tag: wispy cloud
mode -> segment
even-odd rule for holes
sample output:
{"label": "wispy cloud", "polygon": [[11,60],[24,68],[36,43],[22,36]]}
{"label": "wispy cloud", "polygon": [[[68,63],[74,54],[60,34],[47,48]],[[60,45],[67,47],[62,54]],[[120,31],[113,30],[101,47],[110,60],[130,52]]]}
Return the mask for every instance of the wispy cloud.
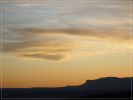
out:
{"label": "wispy cloud", "polygon": [[[23,57],[36,58],[46,59],[57,60],[62,60],[67,58],[67,56],[66,56],[75,46],[72,40],[69,39],[69,37],[64,37],[63,35],[59,36],[61,35],[50,34],[48,33],[44,35],[42,34],[38,35],[37,33],[39,32],[41,33],[43,31],[38,31],[36,30],[35,34],[33,33],[34,34],[30,33],[34,30],[30,31],[22,31],[22,30],[18,32],[18,30],[11,31],[8,33],[4,33],[8,35],[9,34],[15,37],[10,38],[10,35],[8,38],[3,41],[3,52],[9,53]],[[19,38],[21,39],[18,39]]]}
{"label": "wispy cloud", "polygon": [[[121,43],[117,41],[125,42],[130,40],[130,34],[123,30],[109,30],[103,31],[93,30],[73,29],[56,29],[28,28],[11,28],[10,30],[9,28],[9,33],[5,33],[8,34],[16,36],[17,33],[17,37],[11,38],[10,38],[7,40],[3,41],[3,51],[7,53],[9,53],[23,57],[32,58],[38,58],[51,60],[60,61],[66,59],[71,56],[71,57],[78,56],[86,56],[98,54],[102,53],[104,50],[104,54],[109,48],[112,49],[113,43],[114,41],[114,44],[118,42],[119,43]],[[21,37],[23,39],[17,39]],[[10,41],[10,42],[7,41],[11,40]]]}
{"label": "wispy cloud", "polygon": [[116,29],[118,28],[112,29],[113,28],[100,30],[92,29],[72,29],[74,28],[70,29],[54,29],[38,28],[15,28],[17,29],[12,29],[9,31],[14,31],[16,34],[16,32],[22,35],[22,34],[25,35],[23,34],[28,35],[38,35],[42,34],[40,35],[55,34],[64,34],[73,35],[86,37],[90,37],[103,38],[109,38],[111,37],[112,39],[121,40],[129,40],[131,39],[131,35],[130,30],[124,29]]}
{"label": "wispy cloud", "polygon": [[[3,20],[4,24],[3,25],[3,52],[8,53],[22,57],[31,58],[37,58],[53,60],[58,61],[63,60],[67,58],[71,58],[75,56],[87,56],[91,55],[100,54],[110,51],[110,52],[114,51],[125,50],[129,49],[129,42],[131,38],[131,13],[130,15],[131,7],[131,0],[126,0],[128,1],[123,0],[107,1],[106,2],[94,0],[85,1],[73,0],[74,1],[66,0],[56,0],[52,1],[46,0],[45,1],[39,0],[30,0],[32,1],[26,0],[22,1],[14,0],[12,1],[6,0],[2,2]],[[117,45],[114,47],[115,43]]]}

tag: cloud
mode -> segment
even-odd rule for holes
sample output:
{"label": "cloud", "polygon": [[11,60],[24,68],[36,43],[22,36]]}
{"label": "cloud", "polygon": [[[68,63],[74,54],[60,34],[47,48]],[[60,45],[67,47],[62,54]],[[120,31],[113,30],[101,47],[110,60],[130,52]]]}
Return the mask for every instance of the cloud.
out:
{"label": "cloud", "polygon": [[39,53],[41,54],[29,54],[25,55],[27,54],[21,55],[25,57],[38,58],[51,60],[60,61],[66,58],[67,57],[63,54],[59,54],[49,55],[45,54],[41,53],[43,54]]}
{"label": "cloud", "polygon": [[37,35],[44,34],[42,35],[53,34],[65,34],[78,36],[89,37],[103,38],[107,39],[106,38],[110,39],[108,38],[112,38],[118,40],[130,40],[131,38],[130,28],[129,30],[127,29],[115,29],[117,28],[113,29],[112,28],[108,29],[104,29],[100,30],[92,29],[88,30],[90,29],[73,29],[75,28],[71,29],[53,29],[37,28],[16,28],[18,29],[14,29],[10,30],[13,31],[17,32],[21,34],[31,35],[34,36],[32,35]]}
{"label": "cloud", "polygon": [[[3,47],[3,52],[22,57],[29,58],[45,59],[59,61],[64,60],[68,57],[71,58],[75,56],[87,56],[110,51],[110,52],[120,50],[124,48],[128,47],[131,36],[131,29],[130,27],[132,23],[130,21],[131,14],[130,13],[131,8],[130,5],[130,0],[129,2],[118,0],[106,2],[96,1],[65,1],[66,0],[60,1],[61,0],[51,1],[47,0],[42,2],[37,0],[30,1],[25,0],[22,2],[6,0],[2,3],[4,8],[3,11],[4,18],[3,16],[3,22],[4,22],[2,31],[3,35],[3,41],[2,39]],[[115,48],[114,44],[117,44]]]}
{"label": "cloud", "polygon": [[[51,35],[44,36],[42,35],[32,35],[32,36],[25,33],[18,37],[25,37],[21,40],[17,39],[17,37],[9,39],[10,39],[10,43],[8,39],[8,41],[3,41],[3,52],[11,54],[22,57],[30,58],[34,58],[45,59],[59,61],[66,59],[68,54],[75,46],[73,42],[66,37]],[[16,34],[14,33],[12,33],[12,35],[14,35]],[[14,39],[16,40],[14,43]],[[9,34],[11,35],[10,33],[7,34]]]}
{"label": "cloud", "polygon": [[[4,0],[3,2],[11,3],[16,6],[18,7],[27,8],[32,8],[40,6],[43,6],[45,8],[47,6],[51,6],[50,8],[48,7],[48,9],[52,9],[55,10],[53,11],[58,10],[56,11],[63,15],[76,14],[80,14],[88,12],[86,11],[91,11],[88,9],[94,9],[94,11],[97,10],[103,10],[107,11],[105,10],[117,11],[115,10],[119,11],[123,11],[127,10],[129,11],[131,9],[130,4],[131,4],[131,0],[121,1],[123,0],[108,1],[102,0],[104,1],[96,1],[98,0],[90,1],[92,0],[87,1],[83,1],[79,0],[81,1],[73,0],[75,1],[57,0],[52,1],[46,0],[45,1],[39,0],[24,0],[21,2],[20,2],[17,0],[12,0],[14,1],[8,0]],[[52,7],[53,6],[55,7]]]}
{"label": "cloud", "polygon": [[115,26],[119,27],[123,27],[122,26],[126,28],[127,28],[126,25],[130,25],[129,26],[133,23],[131,23],[131,19],[125,18],[112,18],[114,17],[110,18],[111,17],[107,18],[104,18],[104,20],[101,18],[84,18],[74,19],[72,22],[76,24],[90,25],[101,26],[106,28],[108,25],[111,29],[111,27],[117,27]]}
{"label": "cloud", "polygon": [[[3,35],[8,36],[8,39],[5,38],[3,42],[3,52],[11,54],[22,57],[29,58],[45,59],[49,60],[60,61],[67,59],[68,57],[71,58],[77,56],[79,57],[92,55],[99,54],[104,52],[104,53],[109,50],[115,51],[114,49],[116,49],[116,50],[121,48],[120,44],[124,45],[122,43],[118,42],[118,43],[115,41],[125,41],[130,40],[130,36],[126,31],[122,30],[116,30],[102,31],[94,30],[74,29],[56,29],[28,28],[10,28],[8,32]],[[115,44],[119,44],[115,46]],[[125,48],[126,48],[125,44],[124,47]],[[112,47],[115,47],[113,48],[112,50]],[[12,35],[12,39],[11,37]],[[14,39],[13,37],[14,35]],[[114,45],[113,43],[114,41]]]}

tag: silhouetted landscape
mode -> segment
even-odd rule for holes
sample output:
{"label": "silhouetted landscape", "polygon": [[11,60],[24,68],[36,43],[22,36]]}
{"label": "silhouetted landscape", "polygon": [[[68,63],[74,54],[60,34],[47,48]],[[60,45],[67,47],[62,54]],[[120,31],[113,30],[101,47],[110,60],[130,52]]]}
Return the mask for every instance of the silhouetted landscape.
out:
{"label": "silhouetted landscape", "polygon": [[54,88],[44,87],[24,88],[3,88],[2,91],[2,97],[5,98],[131,98],[131,82],[132,78],[123,78],[111,77],[107,77],[105,78],[101,78],[94,80],[88,80],[84,83],[78,86],[74,86],[58,87]]}
{"label": "silhouetted landscape", "polygon": [[11,99],[15,100],[24,99],[58,99],[86,99],[90,98],[97,99],[117,98],[132,99],[132,80],[133,76],[132,71],[132,51],[133,47],[130,45],[133,45],[132,36],[132,28],[133,24],[132,21],[133,13],[132,8],[133,0],[0,0],[0,15],[1,28],[0,35],[0,56],[1,61],[0,68],[0,79],[1,83],[0,87],[1,99]]}

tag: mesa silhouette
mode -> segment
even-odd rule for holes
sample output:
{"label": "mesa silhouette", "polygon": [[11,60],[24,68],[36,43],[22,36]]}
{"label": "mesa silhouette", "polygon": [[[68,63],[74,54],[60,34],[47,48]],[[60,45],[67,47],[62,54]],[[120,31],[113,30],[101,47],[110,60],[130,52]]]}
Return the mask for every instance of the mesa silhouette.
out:
{"label": "mesa silhouette", "polygon": [[25,88],[2,88],[2,98],[131,98],[131,85],[132,77],[121,78],[113,77],[104,77],[106,78],[101,78],[94,80],[87,80],[85,83],[78,86],[71,86],[50,88],[48,87],[43,87]]}

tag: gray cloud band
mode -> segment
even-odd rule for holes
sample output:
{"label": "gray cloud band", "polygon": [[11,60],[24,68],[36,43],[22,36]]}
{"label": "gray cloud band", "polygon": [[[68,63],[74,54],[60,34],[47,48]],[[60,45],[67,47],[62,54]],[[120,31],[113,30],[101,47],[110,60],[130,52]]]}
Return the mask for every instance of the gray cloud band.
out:
{"label": "gray cloud band", "polygon": [[[110,39],[124,41],[130,40],[130,34],[124,30],[111,30],[105,31],[92,30],[74,29],[50,29],[32,28],[15,28],[17,29],[11,28],[13,29],[10,29],[8,34],[13,35],[17,34],[21,35],[18,37],[23,37],[23,39],[15,41],[15,42],[12,41],[13,39],[10,40],[10,42],[4,41],[3,46],[3,51],[7,53],[13,53],[20,56],[26,57],[37,58],[53,60],[61,60],[66,58],[66,54],[70,52],[74,47],[72,41],[65,39],[57,38],[49,38],[45,35],[53,35],[53,36],[57,35],[61,35],[63,34],[73,36],[83,37],[88,38],[86,37],[98,38],[103,40],[106,39],[106,40]],[[16,39],[17,39],[17,37],[13,38]]]}

